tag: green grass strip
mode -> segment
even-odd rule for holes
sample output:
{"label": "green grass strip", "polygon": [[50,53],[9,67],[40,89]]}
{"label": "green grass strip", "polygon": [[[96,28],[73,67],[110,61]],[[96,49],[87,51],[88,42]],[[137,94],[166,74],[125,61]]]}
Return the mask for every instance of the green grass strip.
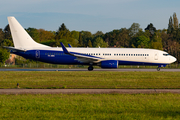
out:
{"label": "green grass strip", "polygon": [[43,120],[66,119],[73,119],[77,120],[86,119],[118,119],[129,120],[133,119],[140,120],[163,120],[167,119],[167,120],[171,119],[176,120],[180,119],[180,95],[178,94],[119,94],[60,94],[38,95],[33,95],[29,94],[27,95],[0,95],[0,119],[4,119],[33,120],[39,119]]}
{"label": "green grass strip", "polygon": [[16,88],[17,83],[19,83],[20,88],[27,88],[32,89],[37,88],[48,89],[69,88],[111,88],[116,89],[120,88],[129,89],[179,89],[180,87],[180,72],[130,72],[98,71],[91,71],[93,72],[85,71],[70,71],[66,72],[62,71],[55,71],[51,72],[43,71],[45,72],[39,71],[1,71],[0,74],[0,87],[1,89],[8,88]]}

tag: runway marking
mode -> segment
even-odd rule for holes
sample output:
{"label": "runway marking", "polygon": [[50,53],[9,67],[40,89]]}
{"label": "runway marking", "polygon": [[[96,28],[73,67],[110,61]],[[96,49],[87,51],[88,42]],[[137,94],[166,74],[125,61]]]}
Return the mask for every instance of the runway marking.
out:
{"label": "runway marking", "polygon": [[173,93],[180,94],[180,89],[0,89],[0,94],[111,94],[115,93],[120,94],[145,94],[162,93]]}

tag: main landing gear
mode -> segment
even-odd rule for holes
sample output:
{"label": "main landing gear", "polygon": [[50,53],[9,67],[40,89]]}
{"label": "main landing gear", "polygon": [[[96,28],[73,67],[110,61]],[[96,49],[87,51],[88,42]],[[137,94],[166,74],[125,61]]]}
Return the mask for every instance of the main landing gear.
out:
{"label": "main landing gear", "polygon": [[93,66],[90,65],[88,68],[89,71],[92,71],[94,69]]}
{"label": "main landing gear", "polygon": [[160,67],[157,67],[157,71],[160,71]]}

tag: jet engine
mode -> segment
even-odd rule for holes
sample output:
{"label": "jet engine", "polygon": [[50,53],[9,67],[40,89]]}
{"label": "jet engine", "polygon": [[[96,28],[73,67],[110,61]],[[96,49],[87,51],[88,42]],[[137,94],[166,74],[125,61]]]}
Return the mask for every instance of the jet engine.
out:
{"label": "jet engine", "polygon": [[101,66],[100,64],[101,68],[118,68],[118,61],[116,60],[107,60],[105,61],[101,61]]}

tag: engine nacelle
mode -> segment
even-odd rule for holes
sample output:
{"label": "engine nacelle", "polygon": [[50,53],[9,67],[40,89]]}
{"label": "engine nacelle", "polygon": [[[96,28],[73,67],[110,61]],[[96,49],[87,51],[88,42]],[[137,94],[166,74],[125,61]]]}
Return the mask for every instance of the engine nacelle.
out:
{"label": "engine nacelle", "polygon": [[104,61],[101,61],[101,68],[118,68],[118,61],[116,60],[108,60]]}

